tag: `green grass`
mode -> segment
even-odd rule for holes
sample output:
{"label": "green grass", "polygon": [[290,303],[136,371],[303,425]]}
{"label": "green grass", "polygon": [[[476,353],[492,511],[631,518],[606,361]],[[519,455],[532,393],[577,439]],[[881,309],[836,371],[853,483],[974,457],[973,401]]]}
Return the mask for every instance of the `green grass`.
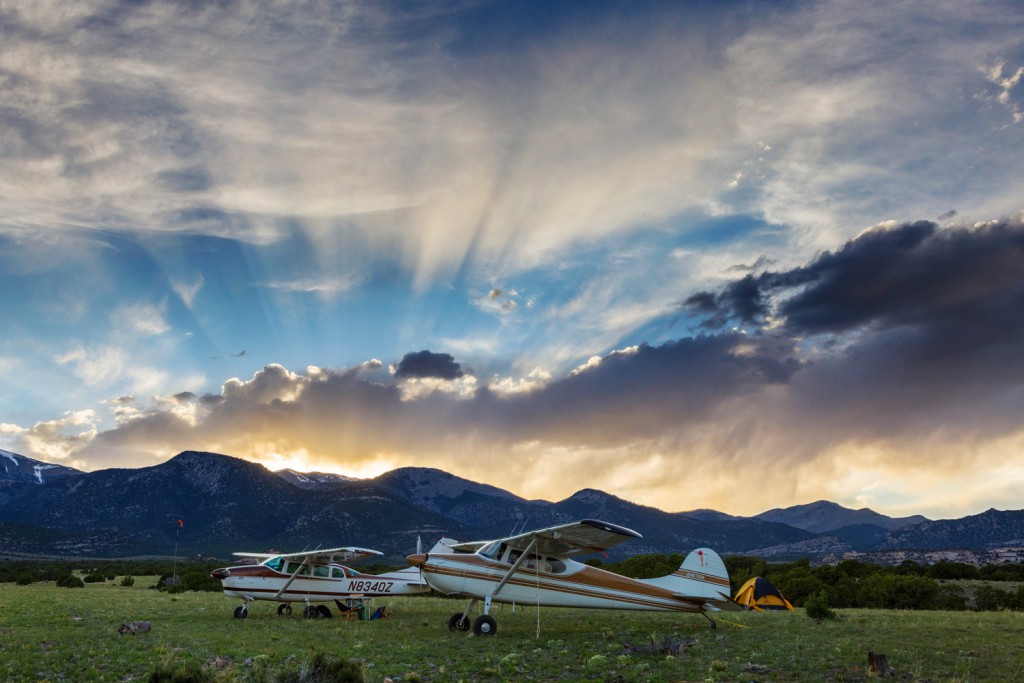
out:
{"label": "green grass", "polygon": [[[155,578],[138,576],[134,587],[121,587],[117,581],[64,590],[51,584],[0,584],[0,681],[144,681],[159,664],[207,666],[218,658],[231,663],[214,674],[219,681],[274,681],[277,673],[307,659],[314,650],[330,656],[360,661],[370,682],[393,681],[867,681],[867,651],[883,652],[901,680],[941,682],[988,681],[1024,681],[1024,613],[916,612],[837,610],[838,619],[817,624],[803,613],[721,613],[717,631],[701,616],[654,613],[543,609],[538,639],[536,609],[498,605],[492,612],[498,622],[498,635],[486,639],[446,630],[448,615],[465,607],[465,602],[416,596],[376,602],[391,606],[391,619],[368,622],[302,619],[297,608],[291,617],[277,617],[274,603],[253,603],[248,620],[235,620],[231,614],[238,601],[213,593],[164,594],[149,589]],[[147,635],[118,637],[117,626],[131,620],[151,620],[154,629]],[[675,655],[665,655],[662,644],[683,646]]]}

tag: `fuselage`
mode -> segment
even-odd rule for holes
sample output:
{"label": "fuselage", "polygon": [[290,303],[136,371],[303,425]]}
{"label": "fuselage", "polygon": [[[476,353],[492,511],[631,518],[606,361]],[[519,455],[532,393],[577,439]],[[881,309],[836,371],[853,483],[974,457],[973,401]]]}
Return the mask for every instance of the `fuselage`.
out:
{"label": "fuselage", "polygon": [[210,575],[222,581],[223,594],[245,600],[271,600],[279,602],[317,602],[359,597],[374,597],[425,593],[430,591],[430,587],[424,583],[418,570],[412,567],[380,575],[363,574],[341,564],[303,564],[299,561],[273,557],[255,565],[244,565],[214,570]]}
{"label": "fuselage", "polygon": [[[672,576],[648,580],[632,579],[569,559],[540,556],[533,556],[519,567],[498,590],[498,585],[509,572],[516,558],[515,550],[486,547],[475,553],[448,553],[409,557],[414,565],[419,558],[424,578],[436,590],[446,594],[482,598],[490,597],[494,602],[536,604],[547,606],[661,611],[701,612],[699,603],[682,599],[671,585]],[[729,591],[727,579],[724,590]]]}

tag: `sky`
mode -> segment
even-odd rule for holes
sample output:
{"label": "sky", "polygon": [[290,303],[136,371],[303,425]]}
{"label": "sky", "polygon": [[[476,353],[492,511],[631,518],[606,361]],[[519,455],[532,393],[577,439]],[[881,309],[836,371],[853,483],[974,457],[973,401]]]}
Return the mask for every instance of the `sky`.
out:
{"label": "sky", "polygon": [[808,2],[288,1],[152,2],[1,0],[0,25],[0,448],[85,471],[153,466],[185,450],[213,451],[280,468],[371,476],[402,466],[435,467],[530,498],[559,500],[588,487],[673,512],[709,508],[743,516],[822,499],[890,514],[947,518],[1024,506],[1024,8],[1019,2]]}

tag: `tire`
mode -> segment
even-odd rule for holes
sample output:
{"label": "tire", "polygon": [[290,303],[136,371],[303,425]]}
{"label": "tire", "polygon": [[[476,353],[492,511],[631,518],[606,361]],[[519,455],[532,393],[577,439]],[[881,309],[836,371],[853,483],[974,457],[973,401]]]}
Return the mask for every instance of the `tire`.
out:
{"label": "tire", "polygon": [[329,608],[325,605],[320,605],[316,606],[316,608],[321,617],[329,619],[333,616]]}
{"label": "tire", "polygon": [[476,636],[494,636],[497,630],[497,625],[495,620],[489,615],[481,615],[473,622],[473,631]]}
{"label": "tire", "polygon": [[303,610],[303,617],[307,619],[312,619],[319,618],[320,614],[316,607],[311,605],[306,605]]}
{"label": "tire", "polygon": [[234,613],[234,617],[237,619],[244,619],[248,617],[247,606],[243,605],[235,608]]}
{"label": "tire", "polygon": [[448,627],[450,631],[460,631],[464,632],[469,630],[470,626],[470,622],[468,618],[463,619],[463,614],[461,613],[455,613],[448,619]]}
{"label": "tire", "polygon": [[291,615],[292,611],[291,605],[287,603],[281,603],[277,609],[278,616],[286,616]]}

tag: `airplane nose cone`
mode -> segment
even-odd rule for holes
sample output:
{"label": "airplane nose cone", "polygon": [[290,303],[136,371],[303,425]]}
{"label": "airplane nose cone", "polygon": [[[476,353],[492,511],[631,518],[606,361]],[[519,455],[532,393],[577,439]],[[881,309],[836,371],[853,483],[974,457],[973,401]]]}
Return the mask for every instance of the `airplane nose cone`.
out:
{"label": "airplane nose cone", "polygon": [[412,554],[406,557],[406,560],[410,565],[419,567],[425,563],[427,559],[427,555],[422,553],[418,553],[416,554]]}
{"label": "airplane nose cone", "polygon": [[224,579],[230,576],[230,570],[227,568],[219,568],[211,572],[211,577],[217,579]]}

